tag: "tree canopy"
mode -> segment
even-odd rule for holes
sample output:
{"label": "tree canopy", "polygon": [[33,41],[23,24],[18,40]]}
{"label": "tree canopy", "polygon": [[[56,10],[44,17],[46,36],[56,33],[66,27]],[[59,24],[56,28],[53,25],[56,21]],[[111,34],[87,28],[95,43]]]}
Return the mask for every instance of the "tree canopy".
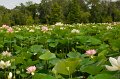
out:
{"label": "tree canopy", "polygon": [[0,25],[5,24],[12,25],[10,26],[17,25],[23,25],[40,24],[55,24],[57,22],[61,22],[70,24],[77,23],[89,23],[87,22],[94,23],[112,22],[116,22],[120,21],[120,1],[113,2],[105,0],[42,0],[41,3],[37,4],[30,1],[25,4],[21,3],[20,6],[16,6],[15,8],[10,10],[4,7],[5,6],[0,6]]}

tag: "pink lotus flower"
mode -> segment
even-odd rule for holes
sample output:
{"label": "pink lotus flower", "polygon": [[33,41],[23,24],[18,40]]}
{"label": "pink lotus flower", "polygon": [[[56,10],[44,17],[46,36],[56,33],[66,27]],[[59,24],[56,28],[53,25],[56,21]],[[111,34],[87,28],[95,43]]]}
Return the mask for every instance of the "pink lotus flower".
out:
{"label": "pink lotus flower", "polygon": [[47,26],[42,26],[41,31],[46,32],[49,30]]}
{"label": "pink lotus flower", "polygon": [[93,55],[96,54],[96,50],[92,49],[93,50],[87,50],[85,54],[92,57],[90,58],[93,58]]}
{"label": "pink lotus flower", "polygon": [[8,29],[9,27],[9,26],[4,24],[3,26],[2,24],[2,28]]}
{"label": "pink lotus flower", "polygon": [[8,33],[13,33],[13,28],[11,27],[10,26],[7,30]]}
{"label": "pink lotus flower", "polygon": [[31,66],[26,69],[27,71],[27,73],[29,73],[33,75],[34,75],[34,73],[36,69],[36,67],[35,66]]}

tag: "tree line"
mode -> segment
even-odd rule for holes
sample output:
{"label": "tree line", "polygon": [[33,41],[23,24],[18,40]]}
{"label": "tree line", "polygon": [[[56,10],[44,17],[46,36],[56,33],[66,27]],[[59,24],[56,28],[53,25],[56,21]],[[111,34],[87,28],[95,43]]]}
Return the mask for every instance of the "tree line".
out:
{"label": "tree line", "polygon": [[30,1],[25,3],[26,4],[21,3],[20,6],[16,6],[14,9],[8,9],[3,6],[0,6],[0,25],[5,24],[13,26],[14,25],[24,25],[41,24],[55,24],[56,22],[69,23],[67,24],[80,23],[97,23],[112,22],[116,22],[120,21],[120,1],[113,2],[110,0],[41,0],[41,3],[37,4]]}

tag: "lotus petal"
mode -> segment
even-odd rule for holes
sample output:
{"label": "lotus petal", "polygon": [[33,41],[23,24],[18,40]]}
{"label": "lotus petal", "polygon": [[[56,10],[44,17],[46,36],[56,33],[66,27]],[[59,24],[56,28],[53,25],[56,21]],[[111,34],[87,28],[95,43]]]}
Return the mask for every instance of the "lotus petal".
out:
{"label": "lotus petal", "polygon": [[111,71],[115,71],[118,70],[118,67],[114,66],[110,66],[106,65],[104,66],[108,69],[107,70]]}
{"label": "lotus petal", "polygon": [[112,66],[117,66],[118,67],[119,66],[116,59],[111,57],[110,56],[109,60]]}
{"label": "lotus petal", "polygon": [[120,55],[117,60],[118,65],[120,66]]}

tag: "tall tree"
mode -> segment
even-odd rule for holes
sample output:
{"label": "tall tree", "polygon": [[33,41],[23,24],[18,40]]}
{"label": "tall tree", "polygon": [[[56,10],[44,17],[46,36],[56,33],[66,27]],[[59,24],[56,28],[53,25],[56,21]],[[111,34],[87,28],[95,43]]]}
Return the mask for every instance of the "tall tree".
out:
{"label": "tall tree", "polygon": [[72,0],[69,5],[69,11],[68,9],[69,12],[67,16],[67,22],[70,23],[79,23],[80,21],[80,16],[81,12],[80,11],[80,7],[78,3],[78,0]]}
{"label": "tall tree", "polygon": [[56,22],[60,22],[63,15],[62,14],[61,8],[58,4],[56,1],[52,6],[51,8],[50,21],[49,20],[50,24],[55,24]]}
{"label": "tall tree", "polygon": [[40,16],[39,14],[40,22],[46,24],[44,23],[48,23],[49,19],[50,12],[51,8],[51,1],[49,0],[42,0],[39,6],[39,12]]}

